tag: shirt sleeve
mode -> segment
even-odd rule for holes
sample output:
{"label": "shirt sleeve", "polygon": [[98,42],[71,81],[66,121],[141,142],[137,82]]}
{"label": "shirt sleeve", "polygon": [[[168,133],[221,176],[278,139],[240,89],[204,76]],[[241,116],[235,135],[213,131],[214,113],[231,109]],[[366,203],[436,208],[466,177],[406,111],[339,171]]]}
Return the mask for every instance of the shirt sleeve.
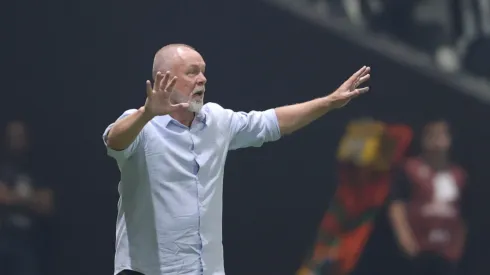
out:
{"label": "shirt sleeve", "polygon": [[281,136],[277,117],[274,109],[270,109],[262,112],[256,111],[252,111],[248,113],[242,112],[236,112],[229,110],[227,110],[230,116],[230,130],[231,132],[230,145],[229,149],[232,150],[249,147],[259,147],[264,143],[278,140]]}
{"label": "shirt sleeve", "polygon": [[[140,132],[136,138],[126,149],[118,151],[110,148],[107,145],[107,137],[110,130],[113,127],[114,123],[111,123],[105,130],[103,134],[103,141],[107,149],[107,154],[112,157],[118,161],[126,160],[127,159],[133,155],[133,154],[139,146],[141,146],[142,141],[144,134],[144,129]],[[132,109],[124,112],[116,121],[117,121],[137,111],[136,109]]]}
{"label": "shirt sleeve", "polygon": [[410,181],[408,177],[404,171],[399,171],[395,176],[391,189],[391,197],[392,201],[401,201],[405,202],[409,200],[411,195],[411,185]]}

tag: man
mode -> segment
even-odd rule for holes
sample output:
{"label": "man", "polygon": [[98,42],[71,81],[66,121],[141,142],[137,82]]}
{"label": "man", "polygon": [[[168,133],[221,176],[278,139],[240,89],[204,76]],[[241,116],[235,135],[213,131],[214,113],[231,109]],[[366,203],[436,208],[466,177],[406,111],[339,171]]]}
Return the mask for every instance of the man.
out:
{"label": "man", "polygon": [[457,273],[457,263],[461,256],[465,240],[465,226],[461,216],[461,194],[466,184],[465,173],[459,166],[450,162],[449,151],[451,144],[448,122],[436,120],[429,123],[425,126],[422,136],[422,154],[418,157],[408,159],[405,164],[393,187],[393,201],[390,207],[390,216],[400,247],[413,261],[413,274],[422,275],[426,274],[435,275],[449,275]]}
{"label": "man", "polygon": [[31,275],[38,274],[38,267],[36,251],[34,247],[36,243],[34,234],[36,229],[36,219],[47,215],[52,211],[53,205],[52,192],[48,189],[43,187],[33,174],[29,152],[27,131],[25,124],[19,121],[13,121],[8,124],[6,132],[6,149],[0,167],[0,274],[21,275]]}
{"label": "man", "polygon": [[253,111],[249,113],[237,112],[223,108],[213,102],[203,106],[206,80],[204,75],[206,65],[200,54],[189,45],[173,44],[164,47],[156,53],[153,66],[154,85],[147,81],[147,98],[144,106],[136,110],[128,110],[114,123],[107,128],[103,136],[109,155],[116,159],[121,173],[119,188],[120,197],[118,208],[115,266],[115,274],[133,274],[156,275],[170,274],[207,275],[224,275],[222,239],[222,198],[224,166],[228,150],[261,145],[265,142],[278,140],[282,135],[289,134],[307,125],[331,110],[344,106],[353,98],[369,90],[357,87],[370,78],[370,67],[363,67],[333,93],[327,96],[304,103],[272,109],[262,112]]}

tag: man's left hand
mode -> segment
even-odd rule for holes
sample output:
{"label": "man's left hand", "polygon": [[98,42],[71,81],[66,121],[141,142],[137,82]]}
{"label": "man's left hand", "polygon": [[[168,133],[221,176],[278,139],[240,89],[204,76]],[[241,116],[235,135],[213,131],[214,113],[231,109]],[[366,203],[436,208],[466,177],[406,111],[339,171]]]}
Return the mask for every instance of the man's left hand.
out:
{"label": "man's left hand", "polygon": [[360,85],[364,83],[370,79],[370,67],[364,66],[355,73],[346,81],[334,92],[328,96],[331,102],[331,108],[340,108],[344,106],[352,99],[360,95],[369,91],[369,87],[358,88]]}

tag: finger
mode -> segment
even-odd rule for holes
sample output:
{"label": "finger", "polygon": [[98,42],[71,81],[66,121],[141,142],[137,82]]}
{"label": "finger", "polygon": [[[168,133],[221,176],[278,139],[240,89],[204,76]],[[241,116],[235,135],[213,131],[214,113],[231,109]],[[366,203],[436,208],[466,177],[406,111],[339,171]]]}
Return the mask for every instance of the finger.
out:
{"label": "finger", "polygon": [[369,91],[369,87],[365,87],[363,88],[355,89],[355,90],[347,94],[346,99],[350,99],[349,100],[357,97]]}
{"label": "finger", "polygon": [[164,90],[165,92],[167,85],[168,81],[170,77],[170,73],[168,70],[163,77],[160,84],[159,91],[162,90]]}
{"label": "finger", "polygon": [[182,103],[178,104],[175,104],[171,105],[172,108],[175,112],[175,110],[184,109],[188,109],[190,105],[189,103]]}
{"label": "finger", "polygon": [[160,89],[161,79],[162,81],[163,76],[161,72],[157,72],[154,83],[154,90],[157,91]]}
{"label": "finger", "polygon": [[364,66],[355,73],[347,80],[352,83],[353,83],[359,79],[364,73],[367,68],[368,67]]}
{"label": "finger", "polygon": [[176,83],[177,79],[177,78],[175,75],[168,84],[165,90],[167,92],[172,92]]}
{"label": "finger", "polygon": [[366,67],[362,74],[359,76],[361,77],[370,73],[371,69],[370,67]]}
{"label": "finger", "polygon": [[150,81],[148,79],[146,82],[146,89],[147,97],[150,97],[152,94],[152,85]]}
{"label": "finger", "polygon": [[354,92],[358,93],[357,94],[356,96],[367,92],[371,89],[368,87],[364,87],[362,88],[356,89]]}
{"label": "finger", "polygon": [[370,74],[366,74],[368,75],[365,75],[359,78],[359,79],[356,84],[356,88],[357,87],[364,83],[370,79]]}

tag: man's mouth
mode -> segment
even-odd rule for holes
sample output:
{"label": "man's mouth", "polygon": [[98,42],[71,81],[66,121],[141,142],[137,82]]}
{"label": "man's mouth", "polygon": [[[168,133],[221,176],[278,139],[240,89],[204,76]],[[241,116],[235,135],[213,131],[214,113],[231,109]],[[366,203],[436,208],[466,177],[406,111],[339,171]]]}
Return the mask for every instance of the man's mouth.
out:
{"label": "man's mouth", "polygon": [[199,91],[192,94],[198,96],[203,96],[204,92],[205,91]]}

